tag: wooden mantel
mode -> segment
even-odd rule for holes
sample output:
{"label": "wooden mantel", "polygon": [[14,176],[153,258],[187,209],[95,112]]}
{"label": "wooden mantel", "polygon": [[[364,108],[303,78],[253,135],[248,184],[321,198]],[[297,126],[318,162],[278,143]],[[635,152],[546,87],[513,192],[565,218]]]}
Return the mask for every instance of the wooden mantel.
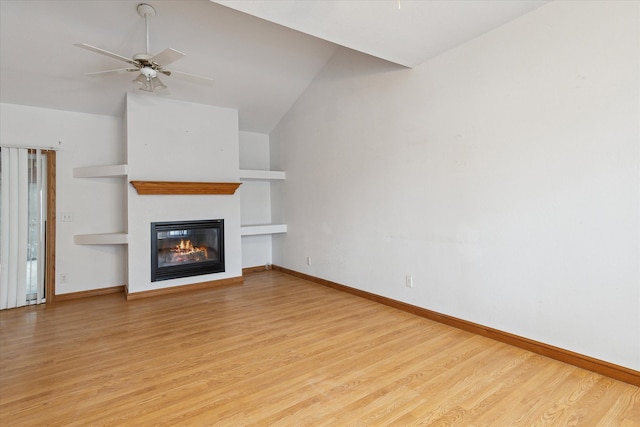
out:
{"label": "wooden mantel", "polygon": [[241,183],[225,182],[226,183],[216,182],[182,182],[160,181],[131,181],[131,183],[136,189],[139,195],[233,195]]}

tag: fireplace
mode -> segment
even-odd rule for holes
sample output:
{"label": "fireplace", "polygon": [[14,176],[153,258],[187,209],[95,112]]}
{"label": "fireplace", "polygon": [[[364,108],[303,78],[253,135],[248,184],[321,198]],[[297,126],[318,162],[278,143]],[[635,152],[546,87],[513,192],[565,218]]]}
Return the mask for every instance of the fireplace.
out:
{"label": "fireplace", "polygon": [[219,218],[214,220],[169,222],[159,222],[151,223],[151,282],[221,272],[225,272],[224,253],[224,220]]}

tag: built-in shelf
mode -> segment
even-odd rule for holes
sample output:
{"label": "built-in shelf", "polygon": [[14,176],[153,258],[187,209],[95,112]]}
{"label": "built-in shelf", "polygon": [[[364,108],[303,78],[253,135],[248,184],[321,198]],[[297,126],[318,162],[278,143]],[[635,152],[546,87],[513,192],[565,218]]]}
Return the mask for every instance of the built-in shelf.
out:
{"label": "built-in shelf", "polygon": [[260,235],[268,234],[287,233],[287,224],[265,224],[263,225],[253,225],[241,226],[241,236],[245,236]]}
{"label": "built-in shelf", "polygon": [[[270,234],[287,233],[287,224],[262,224],[260,225],[247,225],[241,226],[241,236],[268,235]],[[264,181],[273,180],[285,180],[286,176],[285,171],[255,170],[244,170],[240,169],[239,174],[241,180],[260,180]]]}
{"label": "built-in shelf", "polygon": [[[108,165],[83,167],[73,168],[73,174],[74,178],[97,178],[120,177],[126,177],[128,173],[128,165],[124,164]],[[128,244],[128,235],[125,233],[105,233],[103,234],[90,234],[74,235],[74,243],[80,245],[113,245]]]}
{"label": "built-in shelf", "polygon": [[240,170],[239,173],[241,179],[252,180],[284,180],[286,175],[284,171],[255,170]]}
{"label": "built-in shelf", "polygon": [[73,174],[74,178],[88,178],[111,177],[126,176],[128,172],[127,164],[121,164],[119,165],[91,166],[87,167],[79,167],[73,169]]}
{"label": "built-in shelf", "polygon": [[229,182],[222,183],[218,182],[181,182],[159,181],[131,181],[131,183],[136,189],[139,195],[233,195],[237,189],[242,184]]}
{"label": "built-in shelf", "polygon": [[128,235],[125,233],[107,233],[103,234],[92,234],[74,235],[74,243],[80,245],[97,245],[120,244],[128,244]]}

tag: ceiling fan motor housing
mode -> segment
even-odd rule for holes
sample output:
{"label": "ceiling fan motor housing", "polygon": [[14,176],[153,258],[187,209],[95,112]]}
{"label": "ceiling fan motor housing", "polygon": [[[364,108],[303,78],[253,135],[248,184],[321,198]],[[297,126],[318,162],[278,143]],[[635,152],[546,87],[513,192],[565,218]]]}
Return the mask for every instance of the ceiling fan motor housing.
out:
{"label": "ceiling fan motor housing", "polygon": [[144,53],[140,53],[133,56],[133,60],[140,64],[141,68],[146,67],[150,68],[154,70],[158,71],[161,69],[161,65],[153,61],[152,62],[153,55],[148,54]]}

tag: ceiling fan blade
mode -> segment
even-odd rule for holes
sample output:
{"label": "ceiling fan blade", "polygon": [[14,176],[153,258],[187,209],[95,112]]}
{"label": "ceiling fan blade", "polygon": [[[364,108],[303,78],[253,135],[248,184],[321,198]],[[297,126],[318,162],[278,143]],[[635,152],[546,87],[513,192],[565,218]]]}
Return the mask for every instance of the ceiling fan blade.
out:
{"label": "ceiling fan blade", "polygon": [[152,57],[150,61],[155,63],[161,66],[165,66],[174,62],[182,58],[185,54],[181,52],[171,48],[167,48],[158,54]]}
{"label": "ceiling fan blade", "polygon": [[137,68],[124,68],[120,69],[116,69],[101,71],[85,73],[84,74],[88,76],[95,76],[107,74],[114,74],[126,72],[130,72],[139,71],[139,69]]}
{"label": "ceiling fan blade", "polygon": [[169,76],[174,76],[182,79],[191,81],[195,83],[209,85],[207,86],[211,86],[214,84],[214,80],[212,78],[200,76],[179,71],[173,70],[162,70],[161,72]]}
{"label": "ceiling fan blade", "polygon": [[86,44],[82,43],[80,44],[74,44],[74,46],[82,48],[90,51],[122,61],[139,67],[139,63],[133,60],[117,54]]}

